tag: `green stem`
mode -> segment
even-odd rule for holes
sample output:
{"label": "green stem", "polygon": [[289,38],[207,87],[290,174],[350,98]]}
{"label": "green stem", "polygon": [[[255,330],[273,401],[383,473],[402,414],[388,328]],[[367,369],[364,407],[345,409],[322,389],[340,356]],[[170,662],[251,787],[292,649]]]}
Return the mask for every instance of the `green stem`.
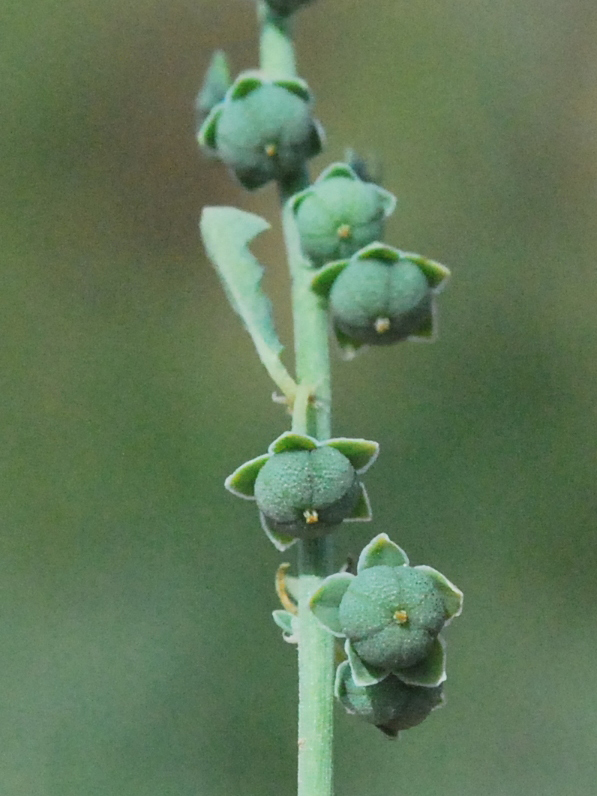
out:
{"label": "green stem", "polygon": [[[299,687],[298,754],[298,796],[332,796],[333,690],[334,662],[334,639],[316,620],[309,607],[311,597],[326,576],[333,571],[331,536],[320,539],[298,541],[299,594],[298,607],[299,629],[298,661]],[[291,277],[297,382],[298,386],[293,409],[293,430],[324,440],[331,436],[331,387],[327,312],[321,301],[310,289],[313,270],[302,254],[294,218],[286,203],[283,212],[284,234]],[[258,0],[257,4],[260,27],[260,67],[271,77],[291,77],[297,74],[289,21],[274,16],[266,4]],[[305,168],[278,186],[282,206],[289,197],[309,184],[307,169]]]}

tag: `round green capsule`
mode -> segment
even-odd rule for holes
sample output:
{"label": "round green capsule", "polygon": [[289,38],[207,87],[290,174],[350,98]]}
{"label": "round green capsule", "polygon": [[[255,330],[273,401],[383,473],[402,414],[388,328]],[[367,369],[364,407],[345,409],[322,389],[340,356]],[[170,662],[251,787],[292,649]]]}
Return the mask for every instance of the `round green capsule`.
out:
{"label": "round green capsule", "polygon": [[392,262],[375,259],[359,259],[355,256],[334,282],[330,292],[329,301],[334,324],[338,330],[359,343],[381,345],[397,342],[415,334],[431,322],[432,304],[432,291],[425,275],[418,266],[407,260]]}
{"label": "round green capsule", "polygon": [[244,186],[250,189],[258,188],[271,180],[283,179],[299,172],[306,160],[319,152],[321,148],[321,141],[307,101],[293,92],[279,85],[265,83],[244,96],[223,103],[215,131],[215,144],[217,152],[222,161],[231,168]]}
{"label": "round green capsule", "polygon": [[428,574],[407,566],[395,567],[380,565],[363,570],[353,579],[340,602],[339,619],[343,632],[350,641],[358,656],[366,663],[384,670],[401,669],[416,665],[428,655],[437,636],[448,619],[444,599],[435,582]]}
{"label": "round green capsule", "polygon": [[443,704],[443,686],[426,687],[407,685],[395,676],[391,675],[375,685],[364,687],[355,684],[348,664],[344,663],[339,667],[336,688],[336,692],[339,700],[346,710],[375,725],[390,737],[395,737],[399,731],[409,729],[421,723],[432,711]]}
{"label": "round green capsule", "polygon": [[350,257],[360,249],[382,238],[388,203],[386,192],[382,192],[375,184],[348,177],[338,176],[322,180],[309,189],[296,209],[296,221],[303,251],[317,267],[331,261]]}
{"label": "round green capsule", "polygon": [[329,533],[351,514],[359,499],[361,488],[356,472],[348,459],[337,450],[331,447],[322,446],[313,450],[299,450],[274,454],[261,469],[256,479],[254,492],[257,505],[269,524],[275,531],[297,537],[317,537]]}

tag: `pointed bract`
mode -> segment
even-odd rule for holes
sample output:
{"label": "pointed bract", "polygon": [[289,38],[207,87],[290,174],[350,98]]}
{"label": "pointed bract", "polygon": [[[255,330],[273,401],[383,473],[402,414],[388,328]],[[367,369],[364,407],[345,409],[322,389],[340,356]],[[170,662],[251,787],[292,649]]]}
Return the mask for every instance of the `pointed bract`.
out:
{"label": "pointed bract", "polygon": [[445,266],[433,260],[429,259],[417,254],[403,252],[402,257],[409,260],[417,265],[424,273],[430,286],[435,292],[439,292],[451,275],[450,270]]}
{"label": "pointed bract", "polygon": [[323,298],[327,299],[334,282],[339,275],[349,264],[349,260],[339,260],[330,263],[318,270],[311,283],[311,289],[318,295]]}
{"label": "pointed bract", "polygon": [[366,687],[380,682],[388,676],[390,672],[375,668],[364,663],[360,658],[354,649],[349,639],[347,639],[345,645],[345,650],[351,670],[353,680],[356,685]]}
{"label": "pointed bract", "polygon": [[274,84],[286,89],[307,103],[311,103],[313,99],[311,92],[306,81],[299,78],[294,78],[292,79],[277,79],[273,81]]}
{"label": "pointed bract", "polygon": [[360,554],[357,566],[357,571],[359,573],[365,569],[381,565],[393,567],[399,567],[408,565],[409,561],[405,552],[396,544],[390,540],[387,534],[381,533],[369,542]]}
{"label": "pointed bract", "polygon": [[309,436],[298,434],[294,432],[285,432],[269,445],[268,450],[270,454],[279,454],[285,452],[301,450],[315,450],[318,446],[318,441]]}
{"label": "pointed bract", "polygon": [[280,609],[272,611],[272,616],[276,625],[281,628],[286,635],[293,635],[293,616],[290,612]]}
{"label": "pointed bract", "polygon": [[401,251],[392,247],[388,246],[380,242],[374,242],[365,247],[355,254],[353,259],[358,260],[364,260],[373,259],[385,262],[390,266],[401,259]]}
{"label": "pointed bract", "polygon": [[264,531],[272,543],[278,550],[283,552],[297,542],[299,539],[282,534],[270,527],[266,517],[262,512],[259,512],[261,525]]}
{"label": "pointed bract", "polygon": [[354,170],[349,164],[342,162],[337,162],[331,164],[324,169],[316,179],[314,184],[319,183],[331,178],[340,177],[356,180],[360,179]]}
{"label": "pointed bract", "polygon": [[360,487],[361,493],[358,502],[350,515],[345,520],[346,522],[357,521],[372,521],[372,512],[370,500],[365,486],[361,482]]}
{"label": "pointed bract", "polygon": [[409,685],[417,685],[427,687],[434,687],[439,685],[446,680],[446,661],[445,644],[441,637],[437,637],[434,642],[430,652],[421,662],[414,666],[403,669],[397,669],[393,671],[393,674],[405,683]]}
{"label": "pointed bract", "polygon": [[236,100],[244,98],[257,89],[264,85],[265,81],[259,72],[252,70],[247,70],[238,76],[228,91],[226,96],[231,100]]}
{"label": "pointed bract", "polygon": [[419,565],[414,568],[421,571],[433,579],[437,588],[441,591],[445,604],[448,621],[460,615],[462,611],[463,601],[463,592],[459,589],[441,573],[433,568],[425,565]]}
{"label": "pointed bract", "polygon": [[368,470],[375,461],[379,453],[379,443],[374,441],[356,438],[346,438],[333,438],[326,441],[325,444],[335,448],[348,458],[357,473],[362,474]]}
{"label": "pointed bract", "polygon": [[205,119],[200,128],[197,135],[199,145],[211,152],[216,152],[216,130],[218,121],[223,109],[223,104],[219,103],[211,110]]}
{"label": "pointed bract", "polygon": [[260,470],[271,457],[271,454],[264,454],[243,464],[232,473],[225,481],[225,488],[237,496],[246,499],[254,500],[254,489],[255,481]]}
{"label": "pointed bract", "polygon": [[354,576],[349,573],[336,573],[326,578],[321,586],[312,596],[310,602],[311,610],[318,620],[331,632],[337,636],[343,636],[342,630],[339,619],[339,605]]}

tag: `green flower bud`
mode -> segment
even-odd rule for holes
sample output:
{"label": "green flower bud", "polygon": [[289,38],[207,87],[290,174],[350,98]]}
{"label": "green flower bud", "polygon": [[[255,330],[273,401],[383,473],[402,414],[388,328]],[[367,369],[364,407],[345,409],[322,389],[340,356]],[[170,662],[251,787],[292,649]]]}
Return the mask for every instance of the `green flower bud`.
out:
{"label": "green flower bud", "polygon": [[414,334],[424,325],[431,322],[432,304],[432,291],[423,271],[412,262],[405,260],[392,263],[379,259],[353,259],[335,280],[330,293],[330,307],[335,326],[341,332],[357,342],[376,345],[390,344],[404,339]]}
{"label": "green flower bud", "polygon": [[360,498],[361,488],[357,473],[348,458],[332,447],[323,446],[310,450],[289,451],[273,455],[261,469],[255,481],[254,492],[257,505],[271,528],[278,532],[297,537],[316,537],[329,533],[351,514]]}
{"label": "green flower bud", "polygon": [[414,666],[429,654],[436,638],[449,617],[443,595],[435,580],[425,572],[408,566],[394,567],[382,565],[365,569],[352,579],[339,605],[339,620],[342,632],[351,642],[356,653],[366,664],[386,671]]}
{"label": "green flower bud", "polygon": [[291,14],[304,5],[313,1],[311,0],[266,0],[267,4],[273,12],[280,16],[286,16]]}
{"label": "green flower bud", "polygon": [[349,257],[369,244],[382,238],[385,218],[394,210],[395,197],[375,184],[361,180],[349,165],[339,163],[331,166],[323,172],[313,186],[298,194],[292,202],[303,251],[317,267],[331,261]]}
{"label": "green flower bud", "polygon": [[366,687],[356,685],[352,676],[350,666],[345,661],[338,669],[336,681],[336,696],[347,711],[375,725],[390,737],[396,737],[399,731],[409,729],[419,724],[435,709],[443,704],[443,686],[427,687],[407,685],[394,675],[390,675],[377,684]]}
{"label": "green flower bud", "polygon": [[311,96],[305,83],[299,79],[267,81],[258,73],[249,72],[240,76],[227,92],[224,100],[210,113],[199,133],[199,142],[219,157],[232,170],[243,185],[250,190],[257,188],[272,180],[287,179],[300,172],[306,160],[320,152],[322,145],[321,129],[311,116]]}

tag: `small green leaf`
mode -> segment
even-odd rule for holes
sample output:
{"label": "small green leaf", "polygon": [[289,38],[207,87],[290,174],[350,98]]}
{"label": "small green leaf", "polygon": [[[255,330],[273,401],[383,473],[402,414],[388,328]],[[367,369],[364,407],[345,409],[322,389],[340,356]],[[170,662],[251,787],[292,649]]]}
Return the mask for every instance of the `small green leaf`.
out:
{"label": "small green leaf", "polygon": [[318,295],[323,298],[327,299],[333,283],[338,276],[349,264],[349,260],[339,260],[328,264],[317,271],[311,283],[311,289]]}
{"label": "small green leaf", "polygon": [[376,566],[382,566],[399,567],[408,565],[409,561],[405,552],[396,544],[390,540],[387,534],[381,533],[369,542],[360,554],[357,566],[357,572]]}
{"label": "small green leaf", "polygon": [[213,152],[217,151],[216,142],[216,132],[218,120],[223,109],[222,103],[218,103],[210,112],[201,126],[198,133],[198,139],[199,145]]}
{"label": "small green leaf", "polygon": [[349,639],[347,639],[345,645],[345,650],[351,670],[354,683],[358,686],[366,687],[377,684],[387,677],[391,673],[370,666],[362,661],[354,649]]}
{"label": "small green leaf", "polygon": [[331,164],[323,170],[314,183],[322,182],[328,179],[339,177],[346,178],[353,180],[359,180],[359,177],[349,164],[342,162],[337,162]]}
{"label": "small green leaf", "polygon": [[424,273],[431,288],[436,292],[443,287],[451,275],[450,270],[445,266],[437,262],[414,253],[402,253],[403,258],[407,259],[416,264]]}
{"label": "small green leaf", "polygon": [[424,572],[433,579],[437,588],[441,591],[445,604],[448,621],[460,615],[462,611],[463,601],[463,592],[459,589],[441,573],[431,567],[424,565],[419,565],[414,568]]}
{"label": "small green leaf", "polygon": [[445,645],[442,638],[438,637],[434,642],[431,650],[428,656],[422,661],[414,666],[403,669],[397,669],[393,671],[393,674],[405,683],[409,685],[417,685],[427,687],[434,687],[439,685],[446,680],[446,662]]}
{"label": "small green leaf", "polygon": [[299,434],[292,432],[285,432],[269,445],[268,450],[270,454],[277,454],[290,451],[305,450],[315,450],[318,446],[317,440],[309,436]]}
{"label": "small green leaf", "polygon": [[326,440],[325,445],[333,447],[343,454],[351,463],[356,471],[361,474],[368,470],[375,461],[379,453],[379,442],[356,438],[335,438]]}
{"label": "small green leaf", "polygon": [[271,454],[264,454],[245,463],[235,470],[225,481],[225,488],[237,496],[246,499],[254,500],[254,489],[255,481],[260,470],[271,457]]}
{"label": "small green leaf", "polygon": [[281,533],[270,527],[267,519],[263,513],[259,511],[260,520],[262,528],[272,543],[278,550],[283,552],[297,542],[298,539]]}
{"label": "small green leaf", "polygon": [[311,610],[320,622],[331,632],[337,636],[343,636],[342,630],[339,619],[339,605],[354,576],[349,573],[335,573],[325,579],[323,583],[311,598],[310,603]]}
{"label": "small green leaf", "polygon": [[360,494],[359,499],[353,511],[349,516],[344,519],[348,522],[353,521],[370,521],[372,518],[372,510],[368,494],[364,485],[360,483]]}
{"label": "small green leaf", "polygon": [[426,316],[418,329],[412,334],[405,339],[412,342],[434,342],[437,336],[437,313],[435,304],[435,300],[432,300],[430,312]]}
{"label": "small green leaf", "polygon": [[262,86],[265,82],[260,75],[252,71],[248,71],[240,74],[234,82],[226,96],[232,100],[242,99]]}
{"label": "small green leaf", "polygon": [[312,95],[307,83],[303,80],[299,78],[292,79],[277,79],[273,81],[274,84],[284,88],[307,103],[312,103]]}
{"label": "small green leaf", "polygon": [[360,350],[366,347],[364,344],[354,340],[336,327],[334,327],[334,331],[340,351],[341,357],[346,361],[352,360]]}
{"label": "small green leaf", "polygon": [[292,624],[293,620],[293,616],[289,611],[278,609],[272,612],[272,616],[276,625],[282,629],[285,634],[289,635],[293,635],[293,628]]}
{"label": "small green leaf", "polygon": [[281,361],[280,354],[283,349],[274,327],[271,303],[263,291],[261,285],[264,269],[248,249],[248,244],[260,233],[269,228],[269,224],[259,216],[231,207],[208,207],[203,210],[200,226],[204,244],[209,258],[216,268],[232,306],[241,317],[254,343],[260,358],[274,381],[287,397],[293,398],[296,391],[296,385]]}
{"label": "small green leaf", "polygon": [[378,242],[374,242],[360,250],[354,255],[354,260],[359,260],[376,259],[388,263],[390,266],[401,259],[401,252],[394,248]]}

